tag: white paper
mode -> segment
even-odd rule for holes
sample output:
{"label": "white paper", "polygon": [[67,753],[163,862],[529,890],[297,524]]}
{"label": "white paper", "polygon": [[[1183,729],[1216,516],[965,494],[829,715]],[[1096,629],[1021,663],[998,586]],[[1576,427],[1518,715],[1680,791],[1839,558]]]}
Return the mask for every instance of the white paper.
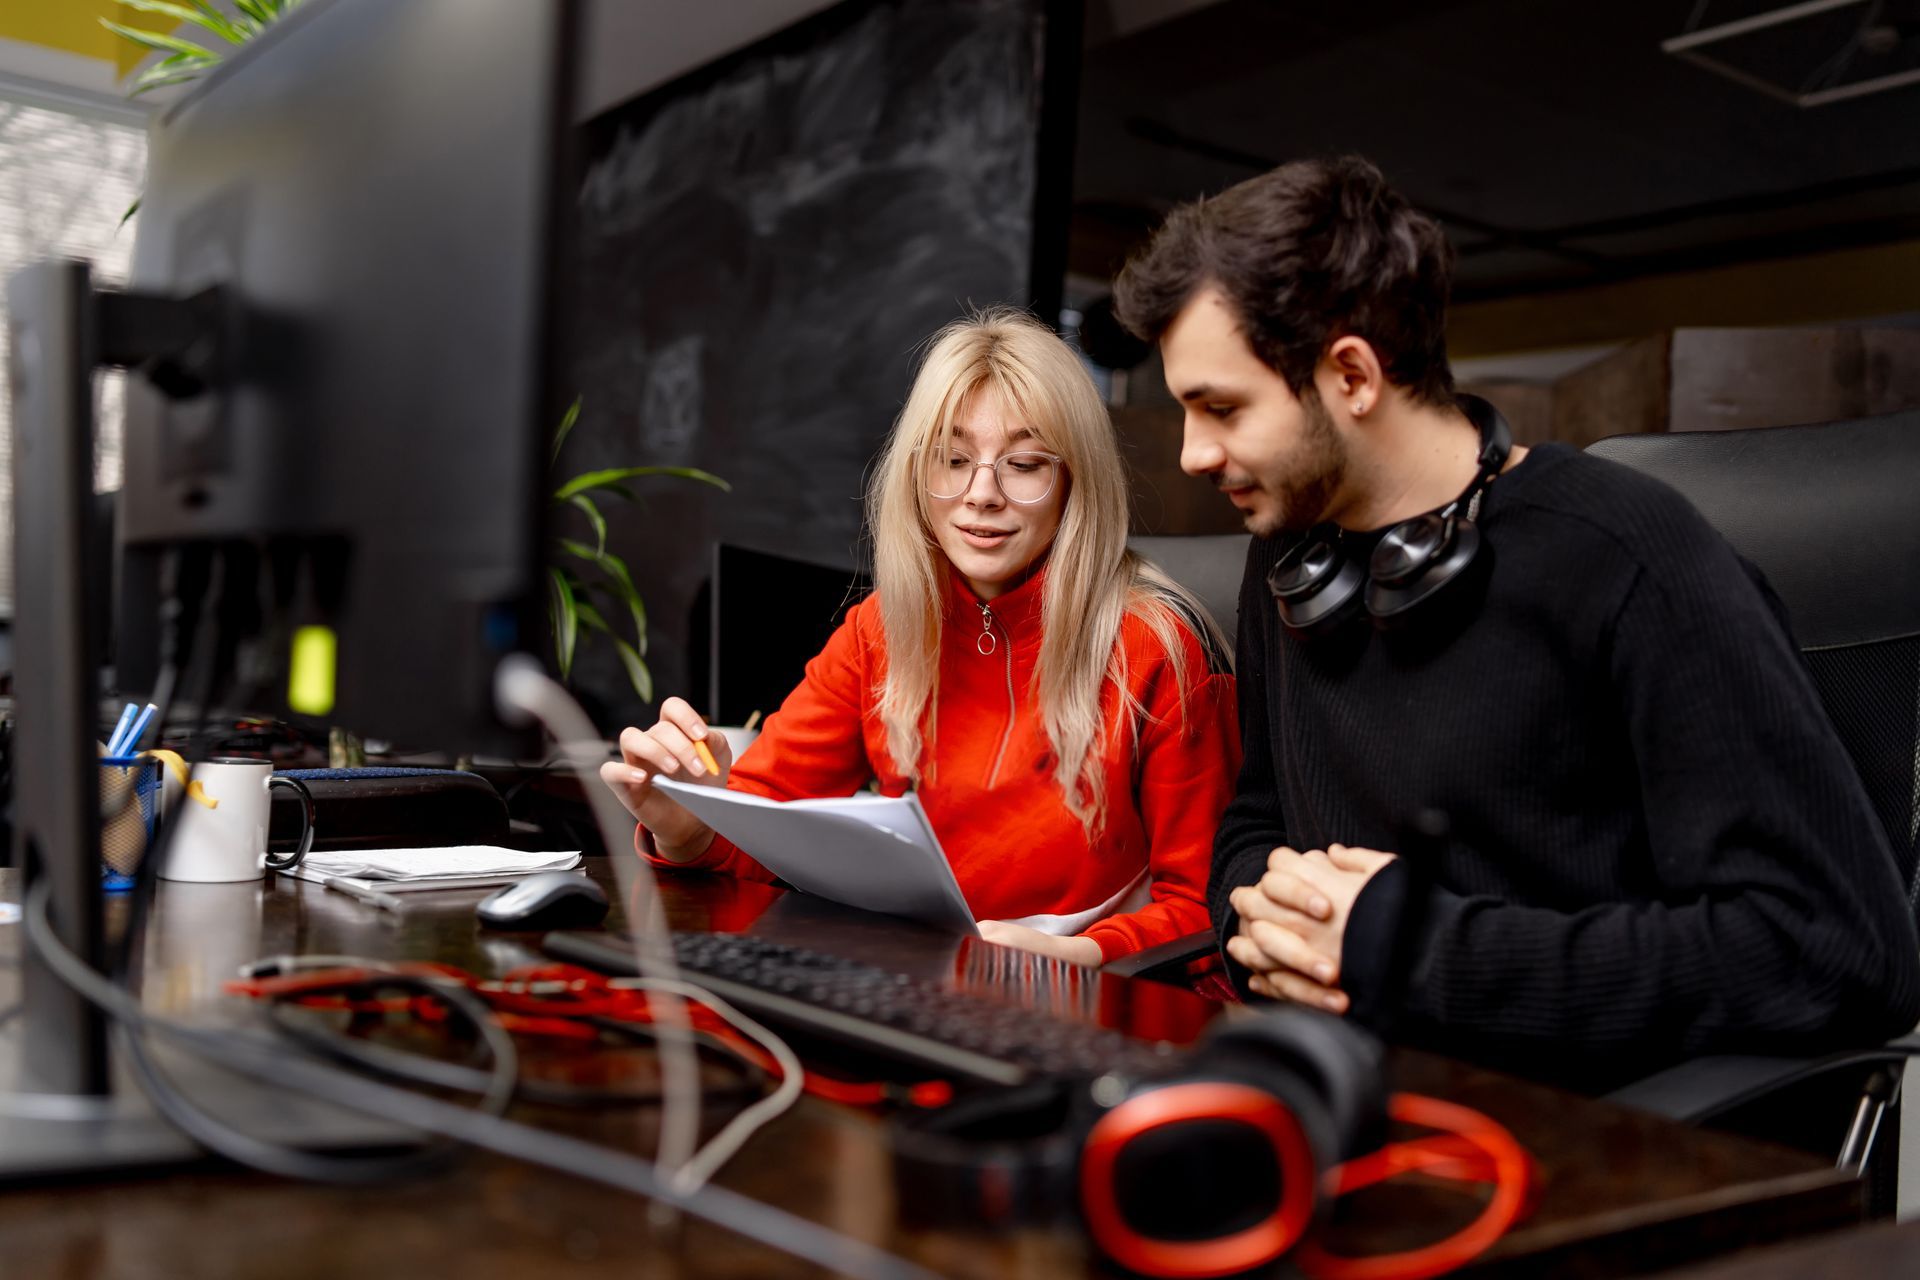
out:
{"label": "white paper", "polygon": [[959,933],[977,935],[974,919],[917,796],[887,797],[867,793],[843,799],[804,799],[784,802],[722,788],[656,779],[656,785],[792,887],[851,906],[901,916]]}
{"label": "white paper", "polygon": [[541,871],[574,869],[582,862],[580,852],[530,852],[492,846],[452,846],[407,849],[310,852],[289,875],[316,882],[336,877],[383,881],[413,881],[490,876],[519,876]]}

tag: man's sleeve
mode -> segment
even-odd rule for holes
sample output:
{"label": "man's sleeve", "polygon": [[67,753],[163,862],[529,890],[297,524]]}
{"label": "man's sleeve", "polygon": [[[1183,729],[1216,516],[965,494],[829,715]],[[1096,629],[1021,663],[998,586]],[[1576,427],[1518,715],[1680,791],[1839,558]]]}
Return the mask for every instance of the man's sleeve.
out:
{"label": "man's sleeve", "polygon": [[1272,849],[1288,843],[1268,714],[1268,665],[1273,659],[1274,606],[1264,583],[1274,553],[1271,541],[1256,537],[1251,541],[1240,594],[1236,652],[1237,705],[1242,747],[1242,761],[1232,798],[1224,812],[1216,834],[1208,887],[1209,910],[1229,976],[1244,999],[1250,973],[1225,953],[1225,942],[1239,931],[1240,921],[1228,898],[1235,888],[1256,882],[1264,873]]}
{"label": "man's sleeve", "polygon": [[[1908,1031],[1920,1015],[1920,947],[1884,834],[1791,640],[1730,548],[1703,527],[1658,576],[1643,567],[1615,617],[1609,673],[1640,783],[1649,863],[1635,899],[1562,912],[1428,887],[1424,893],[1402,1028],[1475,1045],[1476,1056],[1563,1058],[1569,1051],[1659,1062],[1706,1051],[1797,1052],[1878,1041]],[[1403,905],[1406,880],[1382,875],[1357,900],[1346,937],[1388,938]],[[1351,966],[1342,981],[1373,981]]]}

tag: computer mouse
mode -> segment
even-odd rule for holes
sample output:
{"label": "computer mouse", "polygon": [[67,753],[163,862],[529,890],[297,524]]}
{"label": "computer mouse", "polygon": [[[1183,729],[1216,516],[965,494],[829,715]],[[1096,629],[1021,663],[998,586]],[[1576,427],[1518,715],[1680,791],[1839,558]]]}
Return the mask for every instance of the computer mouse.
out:
{"label": "computer mouse", "polygon": [[537,930],[575,928],[597,924],[609,912],[608,898],[600,886],[586,876],[568,871],[537,872],[484,898],[475,909],[481,925],[498,930]]}

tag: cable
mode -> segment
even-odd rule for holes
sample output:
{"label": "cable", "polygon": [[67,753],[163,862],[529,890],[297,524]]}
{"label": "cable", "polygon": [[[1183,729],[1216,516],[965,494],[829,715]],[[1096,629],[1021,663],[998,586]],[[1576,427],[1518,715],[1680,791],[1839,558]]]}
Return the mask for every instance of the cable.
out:
{"label": "cable", "polygon": [[1454,1235],[1429,1245],[1393,1253],[1360,1257],[1331,1254],[1312,1238],[1301,1243],[1292,1258],[1302,1273],[1314,1280],[1424,1280],[1456,1269],[1492,1247],[1524,1214],[1534,1180],[1532,1160],[1509,1132],[1486,1116],[1460,1105],[1418,1095],[1395,1093],[1389,1098],[1388,1114],[1395,1121],[1440,1130],[1445,1137],[1391,1145],[1335,1168],[1329,1178],[1332,1196],[1348,1194],[1402,1172],[1418,1171],[1463,1181],[1493,1183],[1493,1194],[1476,1219]]}
{"label": "cable", "polygon": [[[637,972],[645,979],[680,985],[682,977],[671,947],[671,935],[651,868],[641,858],[620,856],[625,812],[597,776],[607,751],[603,739],[563,686],[549,678],[538,662],[524,655],[512,655],[502,661],[495,674],[495,698],[506,719],[538,721],[574,766],[596,819],[629,912]],[[694,1156],[700,1117],[700,1079],[687,1010],[673,986],[668,986],[655,1020],[664,1030],[660,1040],[663,1101],[657,1161],[669,1176]]]}
{"label": "cable", "polygon": [[[365,1071],[416,1084],[468,1093],[483,1092],[491,1073],[461,1064],[435,1059],[322,1028],[312,1020],[289,1016],[289,1010],[304,1007],[294,999],[276,996],[266,1006],[268,1019],[278,1031],[315,1054],[331,1057]],[[515,1082],[515,1097],[535,1103],[570,1107],[653,1104],[662,1099],[658,1089],[630,1090],[567,1085],[522,1077]],[[700,1046],[725,1055],[741,1072],[739,1084],[716,1091],[722,1096],[759,1095],[768,1079],[759,1065],[732,1051],[723,1041],[696,1033]],[[595,1028],[636,1041],[654,1041],[653,1029],[647,1025],[596,1021]],[[318,989],[309,988],[303,995],[320,994]]]}
{"label": "cable", "polygon": [[[115,1041],[125,1051],[140,1084],[161,1114],[201,1145],[233,1161],[280,1176],[339,1185],[369,1185],[442,1170],[459,1152],[460,1146],[443,1138],[420,1150],[396,1156],[359,1157],[324,1155],[289,1145],[259,1139],[221,1121],[180,1092],[153,1059],[144,1038],[123,1021],[115,1025]],[[416,977],[384,974],[380,983],[423,991],[444,1002],[477,1031],[492,1061],[480,1106],[483,1113],[502,1116],[513,1098],[518,1071],[517,1051],[510,1037],[495,1023],[485,1005],[463,989],[439,989]]]}
{"label": "cable", "polygon": [[774,1092],[740,1113],[691,1158],[672,1172],[670,1183],[683,1195],[701,1187],[756,1131],[791,1108],[803,1092],[804,1068],[789,1046],[758,1023],[713,994],[685,981],[671,982],[643,977],[633,984],[649,992],[667,992],[702,1003],[735,1028],[757,1041],[777,1061],[782,1079]]}
{"label": "cable", "polygon": [[863,1280],[935,1280],[933,1273],[883,1250],[777,1208],[710,1184],[686,1194],[664,1181],[652,1161],[352,1075],[233,1033],[185,1025],[149,1014],[136,999],[77,958],[53,932],[48,916],[48,888],[36,883],[25,906],[24,922],[29,938],[55,976],[128,1027],[160,1033],[244,1075],[303,1092],[308,1096],[424,1131],[433,1132],[559,1172],[669,1203],[703,1220],[791,1256]]}

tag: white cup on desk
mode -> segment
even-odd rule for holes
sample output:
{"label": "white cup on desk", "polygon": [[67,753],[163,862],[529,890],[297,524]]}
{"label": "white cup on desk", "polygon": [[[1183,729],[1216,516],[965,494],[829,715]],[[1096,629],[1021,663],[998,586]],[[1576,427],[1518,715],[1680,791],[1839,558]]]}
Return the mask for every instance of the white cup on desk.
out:
{"label": "white cup on desk", "polygon": [[[176,805],[168,821],[175,824],[160,875],[167,880],[209,883],[235,882],[261,879],[266,869],[292,870],[310,849],[314,833],[314,801],[307,787],[297,779],[274,776],[270,761],[241,758],[217,758],[193,767],[193,778],[203,786],[212,807],[186,798]],[[294,854],[271,858],[266,854],[272,788],[291,788],[301,797],[303,814],[302,836]]]}

